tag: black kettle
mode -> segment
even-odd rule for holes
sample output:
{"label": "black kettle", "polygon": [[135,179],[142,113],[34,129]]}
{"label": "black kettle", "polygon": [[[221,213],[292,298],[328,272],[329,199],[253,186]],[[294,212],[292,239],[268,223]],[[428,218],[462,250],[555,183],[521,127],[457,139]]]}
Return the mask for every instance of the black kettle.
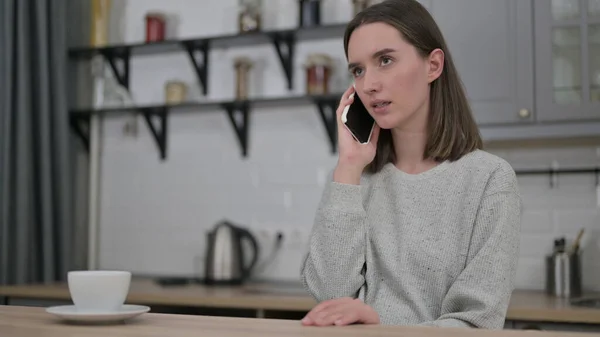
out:
{"label": "black kettle", "polygon": [[[241,284],[249,278],[253,269],[257,262],[259,255],[259,247],[256,238],[246,229],[235,225],[228,221],[222,221],[215,226],[207,235],[207,243],[204,282],[206,284]],[[252,258],[247,262],[248,252],[244,250],[242,243],[245,239],[250,243]]]}

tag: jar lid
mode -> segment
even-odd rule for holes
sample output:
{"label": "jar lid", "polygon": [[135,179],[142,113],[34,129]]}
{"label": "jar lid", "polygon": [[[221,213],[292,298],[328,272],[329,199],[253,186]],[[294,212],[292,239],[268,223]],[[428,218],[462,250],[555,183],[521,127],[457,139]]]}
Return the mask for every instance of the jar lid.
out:
{"label": "jar lid", "polygon": [[241,66],[248,66],[248,67],[252,66],[253,62],[250,58],[245,56],[241,56],[234,59],[234,63],[236,67]]}
{"label": "jar lid", "polygon": [[145,18],[155,18],[164,19],[166,18],[166,14],[158,11],[149,11],[151,12],[147,12],[145,16],[147,17]]}
{"label": "jar lid", "polygon": [[172,79],[174,80],[169,80],[165,83],[168,85],[181,85],[185,86],[187,84],[184,81],[180,80]]}
{"label": "jar lid", "polygon": [[240,0],[240,5],[245,6],[250,6],[254,7],[255,6],[259,6],[259,8],[262,4],[262,0]]}
{"label": "jar lid", "polygon": [[308,67],[313,66],[332,66],[333,62],[333,60],[329,55],[325,54],[316,53],[314,54],[309,54],[307,58],[306,66]]}

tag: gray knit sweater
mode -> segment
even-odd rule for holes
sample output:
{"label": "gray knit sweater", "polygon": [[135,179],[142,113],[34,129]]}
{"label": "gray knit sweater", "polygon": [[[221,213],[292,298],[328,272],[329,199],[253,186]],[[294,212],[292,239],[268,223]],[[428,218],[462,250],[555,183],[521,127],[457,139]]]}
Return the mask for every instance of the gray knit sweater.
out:
{"label": "gray knit sweater", "polygon": [[331,181],[326,188],[319,206],[310,239],[309,250],[301,269],[301,278],[307,290],[318,301],[344,297],[360,297],[378,313],[382,324],[502,329],[513,286],[519,251],[521,200],[514,171],[506,161],[479,149],[454,162],[445,162],[421,174],[410,175],[389,164],[376,174],[362,176],[360,185],[343,184]]}

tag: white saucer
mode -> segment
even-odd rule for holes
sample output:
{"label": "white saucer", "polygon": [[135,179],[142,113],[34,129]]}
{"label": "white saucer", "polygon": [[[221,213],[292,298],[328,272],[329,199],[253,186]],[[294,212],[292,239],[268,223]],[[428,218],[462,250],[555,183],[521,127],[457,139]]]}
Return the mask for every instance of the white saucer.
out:
{"label": "white saucer", "polygon": [[86,311],[84,312],[78,311],[74,305],[65,305],[46,308],[46,312],[57,316],[65,320],[74,322],[101,323],[112,323],[126,320],[150,311],[149,306],[133,305],[123,305],[118,311],[92,311],[94,312]]}

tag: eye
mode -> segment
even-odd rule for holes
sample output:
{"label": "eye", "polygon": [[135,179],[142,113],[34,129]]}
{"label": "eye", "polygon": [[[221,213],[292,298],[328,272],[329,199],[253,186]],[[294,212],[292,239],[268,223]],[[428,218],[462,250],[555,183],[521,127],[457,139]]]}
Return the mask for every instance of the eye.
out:
{"label": "eye", "polygon": [[356,77],[360,76],[362,73],[362,69],[357,67],[351,70],[351,74]]}
{"label": "eye", "polygon": [[391,64],[393,60],[392,59],[391,57],[387,56],[382,56],[380,60],[382,66],[385,66]]}

